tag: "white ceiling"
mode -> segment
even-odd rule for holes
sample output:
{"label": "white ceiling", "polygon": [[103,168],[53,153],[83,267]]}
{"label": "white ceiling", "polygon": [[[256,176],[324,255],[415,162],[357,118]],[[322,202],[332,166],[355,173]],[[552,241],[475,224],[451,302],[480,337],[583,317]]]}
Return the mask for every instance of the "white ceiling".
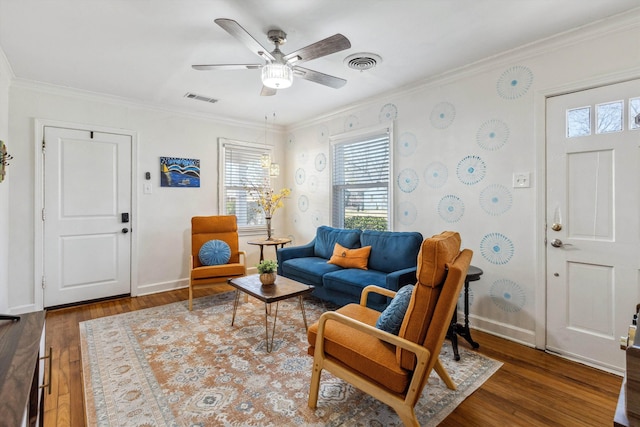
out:
{"label": "white ceiling", "polygon": [[[638,7],[639,0],[256,0],[0,0],[0,44],[17,79],[40,82],[125,98],[146,104],[244,121],[261,122],[266,114],[276,113],[278,126],[297,123],[364,99],[419,82],[447,71],[549,36]],[[339,90],[296,78],[292,87],[270,97],[259,97],[261,87],[259,70],[217,71],[195,71],[191,64],[262,62],[256,55],[214,23],[215,18],[233,18],[264,46],[273,49],[265,34],[269,29],[280,28],[289,35],[282,51],[288,53],[337,33],[345,35],[353,45],[350,49],[305,63],[305,67],[347,79],[348,83]],[[380,55],[383,61],[376,69],[362,72],[347,68],[343,61],[349,54],[368,52]],[[187,91],[218,99],[219,103],[211,104],[184,98]]]}

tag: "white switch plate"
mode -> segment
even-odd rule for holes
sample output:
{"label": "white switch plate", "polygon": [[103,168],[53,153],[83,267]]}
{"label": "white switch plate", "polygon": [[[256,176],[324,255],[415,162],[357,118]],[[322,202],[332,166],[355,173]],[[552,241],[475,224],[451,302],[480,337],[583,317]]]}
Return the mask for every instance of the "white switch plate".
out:
{"label": "white switch plate", "polygon": [[143,185],[143,193],[146,194],[152,194],[152,184],[149,182],[145,182]]}
{"label": "white switch plate", "polygon": [[530,186],[530,173],[528,172],[522,172],[520,173],[514,173],[513,176],[513,187],[516,188],[529,188]]}

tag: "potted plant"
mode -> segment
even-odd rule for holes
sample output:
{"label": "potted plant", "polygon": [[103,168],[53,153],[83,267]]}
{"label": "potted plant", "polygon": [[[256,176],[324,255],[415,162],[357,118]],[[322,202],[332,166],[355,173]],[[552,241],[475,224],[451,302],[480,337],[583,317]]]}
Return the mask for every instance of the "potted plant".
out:
{"label": "potted plant", "polygon": [[278,266],[277,262],[273,260],[263,260],[257,265],[257,269],[259,274],[260,282],[264,285],[271,285],[275,283],[276,277],[277,266]]}

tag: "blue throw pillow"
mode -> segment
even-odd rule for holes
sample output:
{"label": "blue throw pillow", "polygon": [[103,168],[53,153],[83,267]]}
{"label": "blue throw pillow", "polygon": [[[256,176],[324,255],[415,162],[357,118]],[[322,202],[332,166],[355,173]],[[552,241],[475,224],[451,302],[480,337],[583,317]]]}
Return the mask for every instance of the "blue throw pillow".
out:
{"label": "blue throw pillow", "polygon": [[225,242],[220,240],[211,240],[202,245],[198,255],[201,263],[207,266],[226,264],[230,260],[231,252],[229,245]]}
{"label": "blue throw pillow", "polygon": [[406,312],[410,301],[414,285],[408,285],[401,288],[386,309],[380,315],[376,323],[376,328],[393,334],[398,335]]}

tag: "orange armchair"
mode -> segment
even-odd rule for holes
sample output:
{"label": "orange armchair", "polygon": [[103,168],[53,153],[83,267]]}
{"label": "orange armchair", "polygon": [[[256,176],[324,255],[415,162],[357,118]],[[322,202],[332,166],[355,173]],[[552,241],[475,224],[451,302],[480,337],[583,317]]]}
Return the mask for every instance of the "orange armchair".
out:
{"label": "orange armchair", "polygon": [[472,251],[467,249],[460,252],[461,239],[457,232],[445,232],[423,241],[418,257],[417,280],[398,335],[391,334],[374,327],[381,312],[366,307],[368,292],[376,292],[393,297],[395,292],[370,285],[363,290],[360,304],[350,304],[332,312],[326,312],[308,329],[309,354],[313,355],[314,359],[308,404],[310,408],[315,408],[318,400],[321,373],[324,369],[392,407],[406,426],[419,426],[414,410],[433,368],[450,389],[455,389],[455,385],[438,358],[472,257]]}
{"label": "orange armchair", "polygon": [[[236,216],[232,215],[220,216],[193,217],[191,221],[192,227],[192,236],[191,240],[192,246],[190,266],[189,299],[189,310],[192,311],[193,286],[227,283],[227,279],[246,275],[246,253],[240,250],[238,237]],[[199,253],[202,246],[210,240],[220,240],[227,243],[231,252],[229,261],[225,264],[207,266],[200,262]]]}

